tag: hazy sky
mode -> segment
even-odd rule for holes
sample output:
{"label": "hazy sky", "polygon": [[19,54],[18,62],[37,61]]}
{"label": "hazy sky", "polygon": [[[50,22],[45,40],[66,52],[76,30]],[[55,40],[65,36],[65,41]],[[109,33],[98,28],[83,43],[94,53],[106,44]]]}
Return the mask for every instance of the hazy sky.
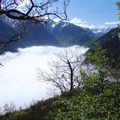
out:
{"label": "hazy sky", "polygon": [[113,22],[118,21],[117,12],[117,7],[116,2],[119,0],[71,0],[68,11],[68,15],[70,19],[77,17],[84,21],[87,21],[89,24],[100,25],[104,24],[106,22]]}

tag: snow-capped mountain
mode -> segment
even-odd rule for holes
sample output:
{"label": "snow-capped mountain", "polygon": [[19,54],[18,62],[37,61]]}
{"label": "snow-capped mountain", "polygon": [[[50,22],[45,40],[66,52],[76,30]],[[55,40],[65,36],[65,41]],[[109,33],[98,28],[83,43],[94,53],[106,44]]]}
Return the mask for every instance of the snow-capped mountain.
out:
{"label": "snow-capped mountain", "polygon": [[[3,51],[16,51],[17,48],[23,48],[31,46],[45,45],[62,46],[80,45],[83,45],[87,43],[97,39],[99,35],[100,36],[104,34],[103,33],[97,32],[96,33],[94,32],[99,30],[96,29],[92,30],[88,28],[78,26],[68,21],[60,21],[56,22],[51,20],[51,21],[48,22],[47,25],[39,23],[34,23],[31,21],[26,21],[24,24],[24,26],[26,30],[24,34],[19,40],[15,42],[5,46]],[[9,40],[9,36],[10,38],[16,31],[20,31],[21,28],[19,26],[20,22],[9,21],[8,23],[4,22],[2,21],[4,20],[0,20],[0,40]],[[7,24],[9,23],[10,25]]]}
{"label": "snow-capped mountain", "polygon": [[97,25],[91,24],[90,24],[86,21],[79,19],[81,18],[74,17],[76,18],[71,19],[69,22],[75,25],[83,28],[84,29],[90,29],[93,33],[97,35],[97,37],[100,37],[108,32],[112,29],[116,27],[118,26],[116,25],[120,23],[118,22],[106,22],[101,25],[95,26]]}
{"label": "snow-capped mountain", "polygon": [[[16,49],[20,47],[22,48],[31,46],[46,45],[63,46],[68,46],[77,44],[78,45],[82,45],[87,42],[92,41],[90,40],[96,39],[96,35],[91,31],[88,29],[84,29],[69,22],[64,21],[56,22],[52,21],[48,22],[47,26],[40,23],[34,23],[31,21],[26,21],[24,25],[27,30],[24,34],[19,40],[15,42],[5,46],[4,51],[8,50],[12,51],[16,51]],[[9,30],[1,21],[1,25],[2,23],[4,27],[4,30],[7,30],[5,31],[4,32],[5,35],[3,37],[7,35],[5,34],[11,32],[12,33],[16,33],[12,31],[18,31],[22,28],[19,28],[19,22],[15,22],[13,27],[13,23],[10,27],[8,24],[9,28]],[[0,36],[1,36],[2,38],[2,32]],[[8,34],[7,37],[9,36]],[[13,20],[12,22],[14,22]],[[1,26],[0,28],[2,28]],[[10,22],[9,23],[10,25]]]}
{"label": "snow-capped mountain", "polygon": [[90,30],[94,32],[93,33],[97,35],[99,37],[103,36],[104,35],[113,29],[113,27],[107,27],[103,28],[94,28]]}
{"label": "snow-capped mountain", "polygon": [[49,23],[48,21],[47,27],[46,27],[50,33],[54,36],[55,36],[56,39],[58,39],[61,45],[66,45],[64,46],[70,45],[77,44],[81,45],[92,40],[97,38],[97,37],[91,30],[87,28],[88,29],[84,29],[79,26],[77,26],[69,22],[65,21],[53,22],[55,21],[50,21]]}

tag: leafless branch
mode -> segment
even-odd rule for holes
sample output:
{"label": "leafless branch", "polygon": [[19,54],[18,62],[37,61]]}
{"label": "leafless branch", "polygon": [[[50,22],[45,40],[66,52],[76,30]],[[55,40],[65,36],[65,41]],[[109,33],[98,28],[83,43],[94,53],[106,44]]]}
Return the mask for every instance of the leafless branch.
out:
{"label": "leafless branch", "polygon": [[[79,52],[78,55],[73,56],[73,53],[69,53],[69,52],[73,52],[73,50],[71,50],[67,51],[66,48],[62,53],[62,51],[59,53],[54,54],[56,55],[58,59],[55,63],[55,61],[51,62],[51,65],[49,62],[50,67],[50,71],[51,72],[47,73],[46,72],[41,74],[41,71],[38,70],[39,78],[41,80],[53,83],[53,85],[57,87],[61,92],[71,90],[73,90],[75,85],[76,87],[80,82],[78,83],[79,76],[80,72],[80,65],[82,60],[79,55]],[[72,54],[72,58],[71,56]],[[78,60],[80,61],[77,61]]]}
{"label": "leafless branch", "polygon": [[[0,14],[3,15],[7,16],[8,18],[20,20],[31,20],[29,19],[40,21],[42,22],[46,20],[46,18],[50,18],[54,16],[59,18],[63,20],[63,19],[67,19],[67,7],[69,3],[70,0],[48,0],[41,2],[37,3],[36,4],[34,0],[28,0],[27,3],[24,3],[24,0],[23,3],[20,2],[20,0],[0,0]],[[54,6],[56,6],[56,3],[60,1],[62,1],[63,8],[62,11],[64,12],[58,12],[56,11]],[[20,6],[19,4],[22,4],[22,6],[23,7],[19,8]],[[59,6],[59,4],[57,7],[58,10]],[[25,9],[25,11],[22,10]],[[52,10],[51,8],[52,5]],[[19,3],[17,2],[19,1]]]}

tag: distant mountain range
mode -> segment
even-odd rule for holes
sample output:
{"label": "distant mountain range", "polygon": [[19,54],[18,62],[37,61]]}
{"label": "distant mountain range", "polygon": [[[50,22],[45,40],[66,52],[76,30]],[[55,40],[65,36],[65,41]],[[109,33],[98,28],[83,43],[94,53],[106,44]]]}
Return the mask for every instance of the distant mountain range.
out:
{"label": "distant mountain range", "polygon": [[13,52],[17,50],[17,48],[24,48],[32,46],[48,45],[52,45],[55,46],[59,45],[58,39],[57,41],[46,29],[44,25],[30,22],[31,21],[28,21],[26,22],[24,27],[27,28],[27,32],[26,30],[25,32],[21,38],[15,42],[11,42],[11,43],[6,45],[3,50],[4,51],[11,51]]}
{"label": "distant mountain range", "polygon": [[90,29],[95,35],[96,33],[96,35],[98,38],[109,32],[112,28],[113,27],[105,27],[101,28],[92,28]]}
{"label": "distant mountain range", "polygon": [[[60,46],[64,46],[79,45],[83,45],[87,43],[97,39],[98,38],[97,34],[93,33],[93,31],[88,28],[83,28],[75,25],[69,22],[63,21],[56,22],[52,21],[50,21],[46,24],[48,25],[44,25],[40,23],[34,23],[31,21],[26,21],[24,25],[25,25],[26,30],[24,34],[20,39],[15,42],[8,44],[2,50],[2,52],[8,51],[12,51],[13,52],[17,50],[17,48],[23,48],[33,46],[45,45]],[[20,23],[14,23],[14,25],[13,26],[13,22],[10,24],[6,23],[3,19],[1,20],[0,21],[0,41],[8,41],[11,37],[17,31],[19,31],[19,27],[16,25]]]}
{"label": "distant mountain range", "polygon": [[82,45],[87,42],[97,38],[97,36],[89,29],[84,29],[69,22],[62,21],[56,22],[52,21],[48,23],[47,26],[48,31],[57,39],[59,40],[60,45],[65,46],[77,44],[78,45]]}

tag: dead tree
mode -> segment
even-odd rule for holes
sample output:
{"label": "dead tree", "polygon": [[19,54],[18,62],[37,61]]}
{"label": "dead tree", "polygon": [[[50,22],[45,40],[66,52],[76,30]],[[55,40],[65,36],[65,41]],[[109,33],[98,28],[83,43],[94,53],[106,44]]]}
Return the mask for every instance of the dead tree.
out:
{"label": "dead tree", "polygon": [[66,92],[64,91],[69,91],[69,90],[71,91],[76,87],[78,86],[78,82],[80,79],[80,72],[81,64],[83,60],[82,55],[79,54],[79,50],[77,51],[75,51],[70,49],[66,49],[64,50],[59,53],[57,53],[55,54],[58,60],[56,61],[51,61],[53,62],[49,63],[50,67],[50,71],[49,73],[43,72],[45,71],[41,72],[41,70],[38,70],[39,80],[41,80],[46,81],[51,83],[61,91],[61,93]]}

